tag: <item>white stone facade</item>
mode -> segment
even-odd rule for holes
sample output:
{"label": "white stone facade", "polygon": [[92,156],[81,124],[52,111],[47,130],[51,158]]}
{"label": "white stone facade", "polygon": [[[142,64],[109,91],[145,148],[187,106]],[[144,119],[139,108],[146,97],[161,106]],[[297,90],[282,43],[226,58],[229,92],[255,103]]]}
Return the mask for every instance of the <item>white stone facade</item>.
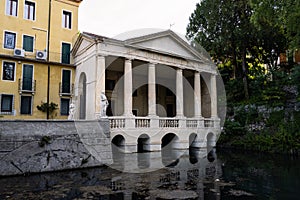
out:
{"label": "white stone facade", "polygon": [[[101,91],[107,96],[110,104],[108,114],[111,126],[111,142],[117,137],[117,146],[124,146],[124,152],[139,152],[139,144],[143,150],[157,151],[161,150],[163,138],[170,133],[174,136],[173,147],[179,149],[184,149],[190,146],[199,147],[214,146],[220,131],[220,121],[218,117],[217,102],[216,66],[207,58],[193,48],[182,38],[170,30],[158,32],[135,37],[130,37],[120,40],[103,37],[88,33],[82,33],[75,44],[73,50],[73,54],[76,67],[75,90],[76,113],[74,115],[75,119],[93,120],[99,118],[101,111]],[[140,140],[141,136],[149,139]],[[139,141],[143,142],[142,146]]]}

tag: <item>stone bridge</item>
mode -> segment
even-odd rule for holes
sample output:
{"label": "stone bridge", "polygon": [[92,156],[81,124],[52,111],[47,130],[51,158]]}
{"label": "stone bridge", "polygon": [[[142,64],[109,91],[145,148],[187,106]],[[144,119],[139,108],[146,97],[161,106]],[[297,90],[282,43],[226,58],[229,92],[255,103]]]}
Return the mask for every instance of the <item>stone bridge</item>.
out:
{"label": "stone bridge", "polygon": [[111,130],[111,140],[113,144],[120,148],[123,148],[124,152],[128,153],[135,152],[160,151],[166,145],[174,149],[188,149],[190,146],[196,148],[203,148],[215,146],[216,140],[220,133],[220,119],[203,118],[199,119],[191,118],[163,118],[159,117],[155,118],[145,117],[140,117],[126,118],[119,116],[117,117],[109,117]]}

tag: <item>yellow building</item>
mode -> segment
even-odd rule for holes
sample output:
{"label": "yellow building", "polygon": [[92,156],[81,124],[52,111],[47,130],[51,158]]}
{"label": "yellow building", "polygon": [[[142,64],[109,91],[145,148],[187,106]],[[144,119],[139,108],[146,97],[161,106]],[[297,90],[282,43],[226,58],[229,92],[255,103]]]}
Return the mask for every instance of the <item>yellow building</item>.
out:
{"label": "yellow building", "polygon": [[[75,74],[75,68],[70,56],[70,51],[72,47],[72,42],[76,39],[78,31],[78,9],[79,5],[82,0],[0,0],[0,90],[0,115],[5,119],[47,119],[45,118],[63,119],[67,118],[69,110],[69,104],[72,98],[73,92],[73,85]],[[52,113],[39,110],[36,106],[49,105],[53,102],[58,105],[56,110]]]}

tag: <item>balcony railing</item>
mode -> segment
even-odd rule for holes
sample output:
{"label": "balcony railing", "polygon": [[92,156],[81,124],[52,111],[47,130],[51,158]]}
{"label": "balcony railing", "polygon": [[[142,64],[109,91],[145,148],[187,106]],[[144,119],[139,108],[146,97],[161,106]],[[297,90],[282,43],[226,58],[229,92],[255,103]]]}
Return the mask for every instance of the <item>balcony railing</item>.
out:
{"label": "balcony railing", "polygon": [[187,119],[186,122],[186,127],[189,128],[196,128],[200,125],[197,124],[199,124],[199,120],[197,120],[191,119],[193,120]]}
{"label": "balcony railing", "polygon": [[140,118],[135,118],[135,127],[138,128],[149,128],[150,126],[150,119],[148,118],[144,118],[138,117]]}
{"label": "balcony railing", "polygon": [[214,120],[210,120],[206,119],[204,121],[204,126],[205,128],[214,127]]}
{"label": "balcony railing", "polygon": [[61,83],[60,81],[59,86],[59,95],[62,96],[72,96],[74,91],[74,84],[65,83]]}
{"label": "balcony railing", "polygon": [[117,128],[125,128],[125,118],[110,118],[110,126],[112,129]]}
{"label": "balcony railing", "polygon": [[125,129],[130,128],[128,129],[137,128],[185,128],[189,129],[208,128],[219,128],[219,124],[220,120],[218,119],[213,119],[209,118],[201,119],[188,118],[184,119],[172,118],[158,118],[140,117],[126,118],[122,116],[111,116],[113,117],[109,117],[111,130],[112,129]]}
{"label": "balcony railing", "polygon": [[24,79],[19,79],[18,88],[20,89],[18,89],[20,94],[23,93],[30,93],[34,94],[36,91],[36,80],[30,80],[32,79],[28,80]]}
{"label": "balcony railing", "polygon": [[179,119],[168,119],[164,118],[166,119],[159,119],[159,127],[174,127],[178,128],[179,126]]}

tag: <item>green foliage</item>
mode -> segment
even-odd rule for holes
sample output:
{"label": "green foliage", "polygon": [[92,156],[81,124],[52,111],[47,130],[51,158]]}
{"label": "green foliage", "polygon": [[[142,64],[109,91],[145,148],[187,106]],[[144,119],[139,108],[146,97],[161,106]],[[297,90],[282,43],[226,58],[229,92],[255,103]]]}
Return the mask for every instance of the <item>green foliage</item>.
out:
{"label": "green foliage", "polygon": [[298,95],[300,92],[300,80],[299,82],[300,78],[300,65],[296,65],[292,70],[291,79],[292,84],[296,85],[298,90]]}
{"label": "green foliage", "polygon": [[54,113],[57,108],[58,110],[58,104],[56,104],[52,102],[50,104],[46,103],[41,103],[41,105],[38,105],[37,108],[40,112],[41,111],[47,113],[49,110],[49,113],[52,119],[54,118]]}
{"label": "green foliage", "polygon": [[[255,133],[244,131],[244,134],[234,132],[237,128],[241,128],[240,123],[236,122],[236,126],[232,126],[233,123],[229,125],[225,123],[225,127],[229,127],[225,129],[225,134],[222,134],[218,141],[218,145],[229,146],[232,148],[236,148],[248,150],[252,150],[264,152],[278,153],[282,153],[297,154],[300,150],[300,112],[293,112],[294,117],[294,121],[284,121],[284,111],[276,111],[271,113],[266,123],[266,127],[259,133]],[[232,134],[227,134],[228,128]]]}
{"label": "green foliage", "polygon": [[39,144],[40,147],[44,147],[46,144],[50,144],[51,140],[52,139],[48,136],[43,136],[40,141]]}

